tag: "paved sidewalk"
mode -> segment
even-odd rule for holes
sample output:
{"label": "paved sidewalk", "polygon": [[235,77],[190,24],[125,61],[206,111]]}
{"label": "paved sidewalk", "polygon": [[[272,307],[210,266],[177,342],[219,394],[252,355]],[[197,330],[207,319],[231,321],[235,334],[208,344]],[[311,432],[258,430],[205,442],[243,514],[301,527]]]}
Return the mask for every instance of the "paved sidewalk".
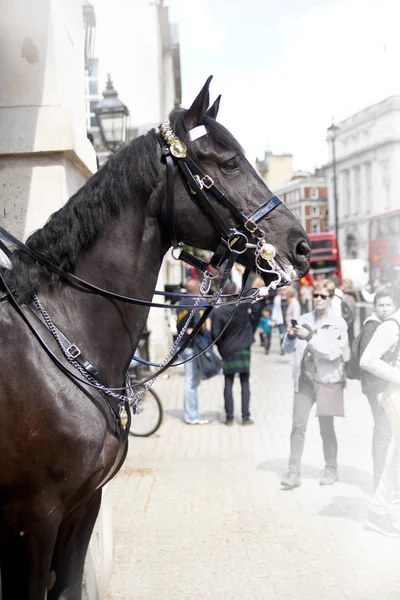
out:
{"label": "paved sidewalk", "polygon": [[[279,483],[287,463],[292,401],[291,356],[279,356],[276,337],[271,355],[266,356],[263,349],[255,344],[252,351],[251,410],[256,425],[242,428],[239,419],[231,429],[223,425],[223,377],[219,376],[200,385],[201,413],[214,421],[208,426],[188,426],[182,423],[183,369],[170,369],[170,378],[156,381],[155,388],[162,398],[166,412],[164,424],[156,435],[147,439],[131,438],[129,453],[123,469],[110,486],[115,508],[115,568],[107,599],[112,600],[321,600],[400,600],[400,539],[391,539],[363,530],[371,482],[371,463],[370,454],[372,421],[366,399],[359,390],[359,382],[348,382],[346,407],[347,419],[337,419],[339,446],[340,482],[329,488],[319,487],[318,480],[323,462],[317,419],[311,416],[303,462],[303,487],[292,491],[281,491]],[[236,406],[239,410],[239,385],[235,383]]]}

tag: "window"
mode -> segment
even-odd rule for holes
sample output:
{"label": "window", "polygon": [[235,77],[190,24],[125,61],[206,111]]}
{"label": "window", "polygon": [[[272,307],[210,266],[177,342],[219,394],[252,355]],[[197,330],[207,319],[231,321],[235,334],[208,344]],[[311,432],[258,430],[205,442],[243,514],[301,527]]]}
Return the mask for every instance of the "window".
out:
{"label": "window", "polygon": [[87,128],[89,129],[97,126],[97,120],[94,112],[94,108],[98,102],[102,97],[99,86],[98,59],[94,59],[90,75],[85,77],[85,81],[86,111],[86,116]]}
{"label": "window", "polygon": [[310,198],[313,199],[319,199],[319,188],[317,187],[312,187],[314,188],[310,188]]}
{"label": "window", "polygon": [[367,212],[370,213],[372,209],[372,179],[371,162],[367,162],[366,164],[365,162],[365,188],[366,202]]}
{"label": "window", "polygon": [[320,233],[320,221],[318,220],[313,220],[311,224],[311,233]]}
{"label": "window", "polygon": [[313,206],[312,209],[312,214],[315,215],[319,215],[319,206]]}

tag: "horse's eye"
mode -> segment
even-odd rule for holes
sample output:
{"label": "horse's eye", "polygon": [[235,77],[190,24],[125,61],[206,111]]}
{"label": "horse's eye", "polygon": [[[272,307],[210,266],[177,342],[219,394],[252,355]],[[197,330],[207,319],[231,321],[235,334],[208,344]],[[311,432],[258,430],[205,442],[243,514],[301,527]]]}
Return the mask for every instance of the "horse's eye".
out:
{"label": "horse's eye", "polygon": [[238,169],[239,167],[237,157],[234,157],[223,164],[223,168],[228,171],[232,171]]}

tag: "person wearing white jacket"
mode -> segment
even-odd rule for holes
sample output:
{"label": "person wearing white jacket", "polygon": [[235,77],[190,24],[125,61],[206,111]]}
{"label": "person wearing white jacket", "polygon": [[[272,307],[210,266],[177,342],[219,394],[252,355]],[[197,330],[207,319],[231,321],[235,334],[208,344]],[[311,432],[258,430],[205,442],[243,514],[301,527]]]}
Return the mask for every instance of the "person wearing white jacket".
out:
{"label": "person wearing white jacket", "polygon": [[[296,327],[290,327],[283,341],[282,349],[286,352],[295,352],[293,367],[294,395],[292,429],[290,439],[290,454],[288,471],[283,477],[281,483],[284,489],[292,489],[301,485],[300,469],[305,439],[305,434],[311,410],[316,398],[316,385],[321,384],[327,386],[344,385],[345,377],[344,363],[349,357],[347,326],[343,318],[335,313],[331,306],[334,289],[332,282],[327,280],[316,281],[313,294],[315,310],[300,316]],[[333,416],[319,416],[320,429],[323,445],[325,468],[320,481],[320,485],[331,485],[338,480],[337,469],[337,443]]]}
{"label": "person wearing white jacket", "polygon": [[400,476],[400,312],[399,308],[400,300],[400,279],[395,283],[395,299],[397,307],[397,311],[377,328],[367,347],[360,358],[360,367],[378,377],[385,380],[388,384],[385,390],[380,396],[380,400],[389,420],[392,432],[392,439],[389,449],[385,467],[378,486],[373,498],[365,526],[368,529],[393,537],[400,537],[400,531],[393,524],[389,514],[388,509],[391,503],[396,484]]}

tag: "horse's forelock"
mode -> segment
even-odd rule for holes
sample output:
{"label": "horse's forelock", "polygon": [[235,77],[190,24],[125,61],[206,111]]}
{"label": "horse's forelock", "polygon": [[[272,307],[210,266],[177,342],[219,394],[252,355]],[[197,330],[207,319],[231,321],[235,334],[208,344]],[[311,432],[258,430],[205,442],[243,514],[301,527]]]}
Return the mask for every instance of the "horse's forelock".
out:
{"label": "horse's forelock", "polygon": [[[201,124],[205,126],[209,135],[214,143],[220,147],[226,149],[231,149],[239,153],[244,155],[244,151],[239,143],[229,131],[212,117],[205,113],[201,119]],[[186,119],[187,110],[182,108],[173,110],[170,116],[171,124],[175,134],[178,138],[189,146],[191,143],[187,126]]]}

